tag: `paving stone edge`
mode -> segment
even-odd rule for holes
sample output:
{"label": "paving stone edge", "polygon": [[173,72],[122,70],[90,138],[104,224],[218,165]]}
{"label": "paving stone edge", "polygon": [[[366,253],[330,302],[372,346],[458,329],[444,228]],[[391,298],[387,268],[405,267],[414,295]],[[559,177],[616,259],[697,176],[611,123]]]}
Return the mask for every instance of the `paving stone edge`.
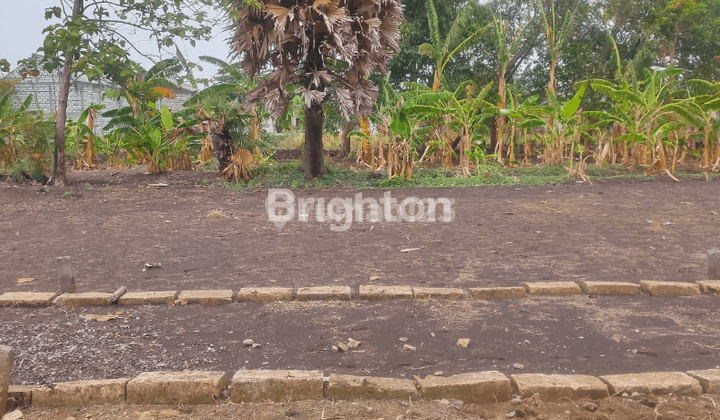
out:
{"label": "paving stone edge", "polygon": [[[699,371],[681,372],[652,372],[629,375],[614,375],[608,376],[521,374],[506,375],[496,371],[473,372],[450,376],[437,376],[429,375],[425,378],[416,377],[412,380],[350,375],[341,375],[346,383],[353,382],[356,388],[342,391],[344,399],[396,399],[394,392],[404,387],[400,382],[413,382],[416,391],[409,396],[416,399],[458,399],[467,402],[508,401],[512,395],[522,395],[517,382],[524,376],[546,376],[553,379],[534,393],[554,396],[545,402],[558,402],[562,400],[600,400],[618,395],[608,378],[628,376],[636,376],[635,380],[649,383],[647,392],[659,395],[668,394],[682,389],[681,395],[720,394],[720,387],[717,380],[710,382],[698,380],[698,376],[720,378],[720,368]],[[158,404],[158,394],[184,392],[185,404],[202,404],[239,403],[244,402],[243,395],[234,395],[233,380],[227,381],[232,376],[223,372],[183,371],[179,372],[145,372],[133,378],[63,382],[50,385],[9,386],[9,396],[23,392],[26,401],[31,401],[24,408],[35,406],[43,408],[68,407],[130,403],[135,404]],[[243,377],[242,383],[257,387],[259,391],[268,390],[267,398],[249,397],[247,402],[262,401],[292,401],[314,399],[333,398],[328,394],[328,385],[336,375],[327,375],[318,371],[270,370],[242,371],[236,372],[234,378]],[[129,400],[129,384],[153,374],[159,374],[159,381],[145,385],[143,393],[136,393]],[[578,384],[587,384],[588,378],[604,385],[600,393],[588,394],[582,390],[578,394]],[[178,391],[175,381],[163,382],[162,377],[167,375],[184,377],[187,391]],[[423,387],[429,381],[436,383],[426,396]],[[371,386],[374,396],[369,396],[367,386]],[[112,389],[112,398],[107,399],[108,389]],[[208,375],[220,377],[212,380],[208,383]],[[377,387],[384,384],[387,389],[378,391]],[[523,397],[531,397],[524,391]]]}
{"label": "paving stone edge", "polygon": [[[278,287],[254,287],[238,291],[224,290],[204,290],[132,292],[133,298],[132,303],[120,303],[134,305],[152,304],[185,305],[190,304],[215,305],[239,302],[255,301],[267,303],[292,300],[303,301],[320,299],[325,300],[360,300],[364,301],[385,300],[422,300],[430,297],[436,299],[456,300],[460,298],[473,298],[478,300],[495,299],[509,299],[543,297],[560,297],[571,298],[579,296],[614,295],[660,297],[719,296],[717,288],[709,286],[707,281],[690,282],[642,282],[638,284],[626,282],[544,282],[528,283],[518,287],[503,287],[463,288],[423,287],[388,285],[361,285],[359,294],[335,290],[329,291],[317,297],[308,297],[303,291],[325,288],[321,287],[282,288],[286,292],[280,293]],[[29,307],[46,306],[50,304],[76,307],[113,305],[105,298],[111,294],[93,292],[60,294],[50,300],[45,297],[53,293],[43,292],[0,292],[0,307]],[[158,293],[174,293],[173,297],[160,300],[156,297]],[[259,298],[248,298],[244,290],[252,290]],[[643,287],[648,283],[660,287],[660,294],[654,288]],[[44,296],[48,303],[37,303],[40,296]],[[147,294],[147,298],[143,300],[141,294]]]}

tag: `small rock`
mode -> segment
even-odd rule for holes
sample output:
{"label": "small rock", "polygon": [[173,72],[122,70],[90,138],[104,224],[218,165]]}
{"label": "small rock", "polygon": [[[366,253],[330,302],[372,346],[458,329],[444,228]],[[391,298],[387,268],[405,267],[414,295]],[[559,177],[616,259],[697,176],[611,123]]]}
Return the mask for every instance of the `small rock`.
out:
{"label": "small rock", "polygon": [[587,401],[583,403],[583,409],[588,411],[593,412],[597,411],[599,407],[598,404],[588,401]]}
{"label": "small rock", "polygon": [[519,370],[524,370],[525,368],[525,366],[523,364],[517,363],[512,365],[513,368]]}
{"label": "small rock", "polygon": [[504,416],[507,418],[515,418],[517,416],[518,412],[516,411],[511,411]]}
{"label": "small rock", "polygon": [[357,341],[349,337],[347,345],[350,348],[356,348],[362,343],[359,341]]}
{"label": "small rock", "polygon": [[436,371],[434,374],[434,376],[443,376],[444,372],[442,371]]}
{"label": "small rock", "polygon": [[400,342],[405,343],[408,341],[408,338],[404,337],[401,337],[399,340]]}
{"label": "small rock", "polygon": [[465,338],[458,339],[457,344],[457,345],[463,348],[467,348],[469,345],[470,341],[471,340],[466,338]]}
{"label": "small rock", "polygon": [[442,400],[438,400],[437,402],[442,405],[448,406],[450,405],[450,401],[446,399],[440,399]]}
{"label": "small rock", "polygon": [[333,345],[332,347],[332,351],[335,352],[339,352],[339,348],[337,346]]}
{"label": "small rock", "polygon": [[252,339],[247,339],[243,341],[243,345],[248,347],[253,346],[254,342]]}
{"label": "small rock", "polygon": [[408,351],[415,351],[416,349],[416,347],[406,344],[404,344],[403,349],[403,350]]}
{"label": "small rock", "polygon": [[2,417],[2,420],[20,420],[24,418],[22,413],[20,410],[16,410],[6,414]]}
{"label": "small rock", "polygon": [[349,350],[349,346],[347,344],[343,343],[339,343],[337,346],[340,352],[346,352]]}
{"label": "small rock", "polygon": [[254,343],[251,344],[252,348],[258,348],[263,346],[259,343],[252,342]]}
{"label": "small rock", "polygon": [[641,399],[646,397],[646,394],[637,392],[633,392],[630,396],[630,398],[637,400]]}
{"label": "small rock", "polygon": [[514,397],[513,397],[511,401],[514,404],[521,404],[522,402],[522,397],[518,395]]}

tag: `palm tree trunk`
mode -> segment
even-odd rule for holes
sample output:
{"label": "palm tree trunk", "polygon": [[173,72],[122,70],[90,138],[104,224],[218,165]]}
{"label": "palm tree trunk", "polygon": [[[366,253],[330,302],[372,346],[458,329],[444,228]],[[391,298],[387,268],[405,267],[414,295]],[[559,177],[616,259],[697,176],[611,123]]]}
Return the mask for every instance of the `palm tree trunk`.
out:
{"label": "palm tree trunk", "polygon": [[324,111],[322,104],[314,103],[309,107],[305,107],[305,139],[303,159],[303,170],[309,179],[313,179],[318,178],[327,173],[327,169],[324,163],[324,152],[322,136],[323,132]]}
{"label": "palm tree trunk", "polygon": [[345,122],[341,135],[341,147],[338,156],[338,158],[344,159],[348,157],[351,149],[351,145],[349,133],[351,132],[355,124],[351,119],[350,121]]}

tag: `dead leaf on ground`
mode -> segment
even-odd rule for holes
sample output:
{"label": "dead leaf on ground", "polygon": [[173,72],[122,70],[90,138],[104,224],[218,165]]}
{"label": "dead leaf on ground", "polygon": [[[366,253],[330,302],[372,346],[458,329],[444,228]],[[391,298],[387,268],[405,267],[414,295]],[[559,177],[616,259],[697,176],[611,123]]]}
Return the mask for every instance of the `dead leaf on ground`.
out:
{"label": "dead leaf on ground", "polygon": [[37,280],[37,278],[33,278],[30,277],[26,278],[19,278],[17,279],[18,285],[26,284]]}
{"label": "dead leaf on ground", "polygon": [[123,317],[119,316],[124,312],[122,311],[118,311],[117,313],[111,314],[102,315],[94,314],[89,314],[81,315],[80,317],[87,320],[93,320],[103,322],[105,322],[116,319],[120,319]]}

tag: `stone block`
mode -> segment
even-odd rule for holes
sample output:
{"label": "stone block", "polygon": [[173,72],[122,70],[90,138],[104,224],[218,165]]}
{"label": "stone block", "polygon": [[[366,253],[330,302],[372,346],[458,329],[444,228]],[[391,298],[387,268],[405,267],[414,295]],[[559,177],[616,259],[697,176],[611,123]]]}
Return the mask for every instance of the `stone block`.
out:
{"label": "stone block", "polygon": [[351,300],[351,288],[348,286],[323,286],[319,287],[307,287],[299,288],[297,292],[297,299],[300,301],[323,300],[344,300],[346,301]]}
{"label": "stone block", "polygon": [[9,292],[0,295],[0,306],[14,306],[25,307],[46,306],[50,306],[57,295],[56,293],[48,292]]}
{"label": "stone block", "polygon": [[280,370],[273,371],[241,370],[236,373],[232,379],[230,399],[233,403],[267,401],[293,401],[309,399],[323,399],[323,393],[324,381],[322,372],[314,371]]}
{"label": "stone block", "polygon": [[15,354],[11,347],[0,345],[0,418],[5,412],[10,383]]}
{"label": "stone block", "polygon": [[525,286],[529,295],[536,296],[563,296],[582,295],[582,288],[576,283],[572,282],[535,282],[533,283],[527,283]]}
{"label": "stone block", "polygon": [[237,299],[238,301],[257,302],[269,303],[279,301],[288,301],[293,299],[293,288],[277,287],[252,287],[250,288],[243,288],[238,292]]}
{"label": "stone block", "polygon": [[332,398],[345,400],[360,399],[393,399],[406,401],[410,398],[416,398],[418,395],[414,381],[403,379],[342,375],[331,375],[327,380],[328,385],[326,398]]}
{"label": "stone block", "polygon": [[184,371],[182,372],[148,372],[138,375],[127,384],[127,402],[133,404],[213,404],[219,402],[223,390],[227,387],[228,381],[226,374],[221,372]]}
{"label": "stone block", "polygon": [[599,295],[635,295],[642,293],[638,284],[627,282],[599,281],[584,281],[579,283],[583,292],[586,294]]}
{"label": "stone block", "polygon": [[130,378],[122,379],[80,381],[59,383],[50,388],[46,387],[39,387],[32,390],[32,406],[40,408],[57,407],[77,407],[95,405],[124,404],[126,397],[126,388]]}
{"label": "stone block", "polygon": [[8,391],[7,408],[7,412],[17,409],[22,409],[26,408],[31,405],[32,399],[32,394],[33,390],[39,388],[39,386],[10,386]]}
{"label": "stone block", "polygon": [[182,305],[191,304],[198,304],[206,306],[215,306],[233,303],[233,290],[190,290],[188,291],[182,291],[177,298],[177,303]]}
{"label": "stone block", "polygon": [[76,293],[76,288],[75,281],[73,273],[72,262],[71,257],[67,256],[62,257],[57,257],[56,262],[57,272],[59,280],[62,293]]}
{"label": "stone block", "polygon": [[512,389],[510,380],[500,372],[493,371],[468,373],[445,377],[429,377],[422,379],[415,377],[422,399],[457,399],[469,403],[488,403],[510,401]]}
{"label": "stone block", "polygon": [[429,299],[433,298],[437,299],[458,300],[465,297],[465,293],[463,289],[459,288],[446,288],[424,287],[412,287],[413,295],[414,299]]}
{"label": "stone block", "polygon": [[698,395],[702,393],[702,386],[698,380],[682,372],[656,372],[654,373],[628,374],[601,376],[600,379],[608,384],[611,395],[626,392],[631,395],[634,392],[659,395],[668,394],[672,393],[676,395]]}
{"label": "stone block", "polygon": [[122,295],[118,300],[118,305],[173,305],[178,296],[178,291],[151,291],[149,292],[128,292]]}
{"label": "stone block", "polygon": [[596,400],[609,397],[608,385],[596,377],[584,375],[535,374],[518,374],[511,376],[512,383],[522,397],[530,397],[535,394],[538,394],[542,401],[556,402],[563,398],[568,398],[572,400],[583,399],[592,399]]}
{"label": "stone block", "polygon": [[707,251],[708,261],[708,279],[713,280],[720,280],[720,250],[716,249],[711,249]]}
{"label": "stone block", "polygon": [[366,300],[383,300],[406,299],[413,299],[413,292],[411,286],[395,286],[373,285],[359,285],[360,298]]}
{"label": "stone block", "polygon": [[644,280],[640,282],[640,287],[642,291],[653,296],[675,297],[682,296],[695,296],[700,294],[700,289],[697,283],[681,282],[657,281],[648,281]]}
{"label": "stone block", "polygon": [[692,377],[699,381],[703,389],[703,393],[711,394],[720,395],[720,369],[711,369],[709,370],[704,370],[688,371],[687,373]]}
{"label": "stone block", "polygon": [[697,281],[698,286],[703,294],[712,295],[720,295],[720,280],[707,280],[705,281]]}
{"label": "stone block", "polygon": [[527,292],[524,287],[489,287],[485,288],[470,288],[469,291],[470,296],[477,299],[504,299],[521,298],[526,296]]}
{"label": "stone block", "polygon": [[65,293],[55,298],[54,302],[61,306],[73,307],[90,306],[101,306],[110,304],[111,293],[89,292],[84,293]]}

